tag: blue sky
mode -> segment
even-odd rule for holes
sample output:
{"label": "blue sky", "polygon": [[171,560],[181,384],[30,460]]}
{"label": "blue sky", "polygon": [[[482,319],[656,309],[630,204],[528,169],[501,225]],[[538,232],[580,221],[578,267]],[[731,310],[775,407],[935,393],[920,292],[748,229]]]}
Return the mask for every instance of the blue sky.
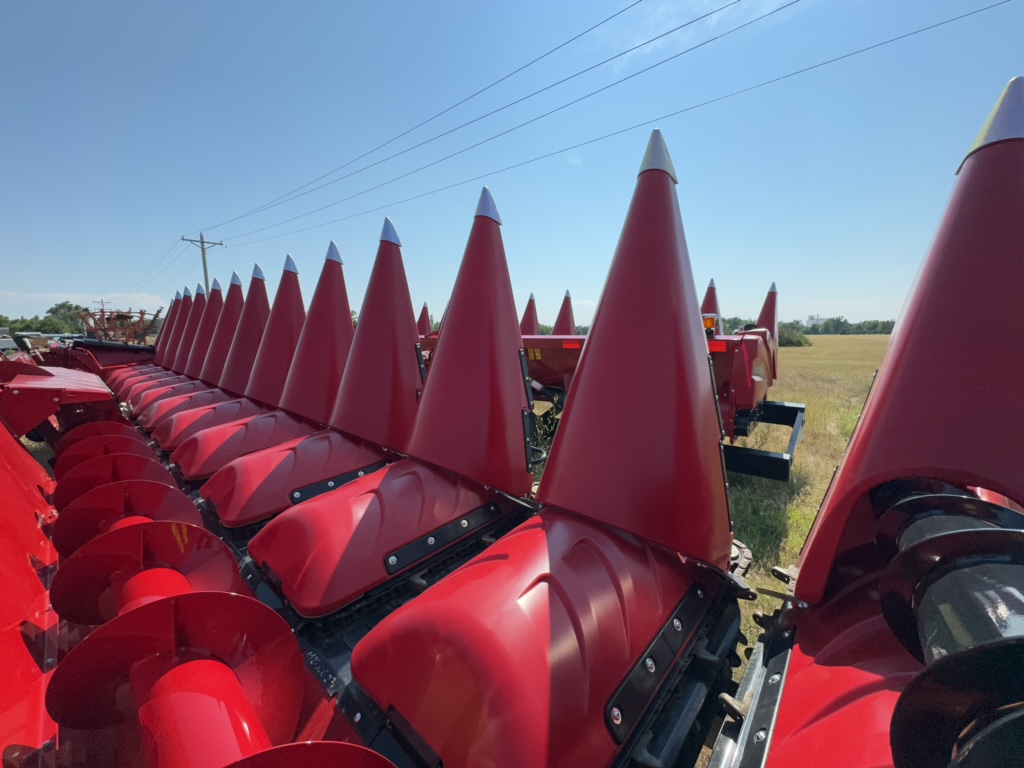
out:
{"label": "blue sky", "polygon": [[[416,3],[388,0],[369,3],[180,2],[4,3],[0,10],[0,315],[36,314],[65,297],[83,304],[102,297],[123,306],[164,306],[177,288],[202,279],[197,250],[174,241],[199,230],[229,246],[211,251],[211,276],[247,275],[258,260],[274,289],[286,252],[296,258],[308,302],[330,239],[340,244],[353,308],[361,303],[384,215],[391,215],[402,240],[413,299],[441,315],[454,280],[481,184],[489,184],[498,204],[519,311],[535,291],[542,322],[552,323],[566,288],[574,296],[577,322],[588,322],[598,300],[652,125],[502,173],[493,171],[727,94],[989,4],[993,0],[801,0],[742,0],[676,33],[460,130],[304,196],[220,227],[212,226],[273,200],[412,127],[626,6],[633,0]],[[754,316],[770,282],[778,282],[782,318],[843,314],[849,319],[894,318],[941,217],[960,160],[1009,78],[1024,73],[1022,3],[1012,2],[973,17],[769,86],[659,121],[678,171],[680,203],[697,284],[715,277],[724,313]],[[601,27],[341,173],[348,173],[441,133],[723,5],[729,0],[644,0]],[[397,181],[399,177],[779,8],[776,13],[548,117]],[[359,195],[286,225],[246,234],[353,195]],[[392,203],[483,174],[485,178],[402,204]],[[344,217],[345,221],[260,242],[253,241]]]}

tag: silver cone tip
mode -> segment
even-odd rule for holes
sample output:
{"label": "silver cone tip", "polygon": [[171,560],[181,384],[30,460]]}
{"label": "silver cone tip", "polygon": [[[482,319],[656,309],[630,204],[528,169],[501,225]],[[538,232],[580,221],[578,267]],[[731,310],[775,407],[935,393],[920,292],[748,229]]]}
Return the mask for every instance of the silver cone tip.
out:
{"label": "silver cone tip", "polygon": [[343,265],[343,263],[339,249],[334,240],[330,241],[325,261],[333,261]]}
{"label": "silver cone tip", "polygon": [[389,242],[401,247],[402,244],[399,238],[393,223],[389,217],[385,217],[380,237],[380,242]]}
{"label": "silver cone tip", "polygon": [[284,266],[284,271],[293,273],[298,274],[298,270],[296,265],[291,255],[287,254]]}
{"label": "silver cone tip", "polygon": [[991,144],[1016,139],[1024,139],[1024,77],[1017,76],[1010,80],[978,135],[966,154],[956,173],[959,173],[967,159],[982,148]]}
{"label": "silver cone tip", "polygon": [[252,274],[252,278],[266,281],[265,275],[260,265],[256,263],[253,270]]}
{"label": "silver cone tip", "polygon": [[428,310],[428,303],[426,302],[423,303],[423,308],[424,310]]}
{"label": "silver cone tip", "polygon": [[529,301],[535,301],[535,296],[533,292],[531,292],[529,299]]}
{"label": "silver cone tip", "polygon": [[570,299],[571,299],[571,295],[569,290],[567,289],[565,293],[565,298]]}
{"label": "silver cone tip", "polygon": [[230,283],[234,285],[242,286],[242,281],[237,271],[233,271]]}
{"label": "silver cone tip", "polygon": [[714,280],[712,277],[709,282],[708,288],[711,289],[716,289],[716,285]]}
{"label": "silver cone tip", "polygon": [[212,291],[222,291],[222,286],[218,279],[214,278],[212,286]]}
{"label": "silver cone tip", "polygon": [[178,301],[182,300],[183,296],[181,292],[182,291],[176,291],[175,298],[174,296],[174,301]]}
{"label": "silver cone tip", "polygon": [[205,295],[206,293],[204,286],[201,283],[197,283],[196,291],[196,295]]}
{"label": "silver cone tip", "polygon": [[777,289],[776,284],[777,283],[773,282],[769,290],[769,293],[777,293]]}
{"label": "silver cone tip", "polygon": [[488,187],[484,186],[481,192],[477,208],[475,214],[476,217],[483,216],[488,217],[501,226],[502,222],[493,197]]}
{"label": "silver cone tip", "polygon": [[183,290],[183,297],[191,297],[192,293],[190,289],[186,286]]}
{"label": "silver cone tip", "polygon": [[652,132],[638,176],[643,173],[650,170],[660,170],[666,172],[674,182],[678,183],[677,176],[665,142],[660,130],[656,128]]}

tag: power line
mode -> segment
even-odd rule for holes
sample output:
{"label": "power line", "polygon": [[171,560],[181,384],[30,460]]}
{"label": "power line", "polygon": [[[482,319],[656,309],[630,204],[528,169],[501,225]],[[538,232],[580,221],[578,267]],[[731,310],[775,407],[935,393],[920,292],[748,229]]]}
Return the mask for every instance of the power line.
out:
{"label": "power line", "polygon": [[264,204],[245,213],[204,229],[211,230],[256,213],[281,202],[286,198],[387,146],[453,110],[496,86],[614,19],[644,1],[636,0],[630,4],[544,53],[455,103],[373,148],[318,177]]}
{"label": "power line", "polygon": [[145,280],[132,290],[142,290],[145,286],[154,282],[164,273],[188,251],[189,246],[186,242],[182,247],[180,251],[159,270],[146,280]]}
{"label": "power line", "polygon": [[159,294],[168,287],[175,284],[198,264],[201,260],[201,256],[197,256],[193,261],[188,264],[185,268],[174,277],[158,289],[153,292]]}
{"label": "power line", "polygon": [[882,47],[967,18],[1012,2],[1012,0],[1001,0],[992,4],[882,41],[735,91],[584,141],[486,173],[380,206],[321,223],[279,234],[235,244],[231,244],[225,247],[239,247],[267,241],[345,221],[429,196],[525,166],[630,132],[677,116],[751,92]]}
{"label": "power line", "polygon": [[[789,2],[724,32],[619,79],[512,127],[417,168],[343,198],[278,222],[231,236],[226,239],[243,237],[292,222],[348,201],[436,165],[509,134],[632,79],[743,29],[800,2],[802,0],[791,0]],[[329,183],[334,183],[380,163],[384,160],[369,165]],[[730,5],[741,0],[733,0]]]}
{"label": "power line", "polygon": [[137,289],[142,284],[145,279],[170,253],[174,248],[178,245],[179,241],[175,240],[160,258],[152,265],[148,271],[127,290],[118,294],[113,294],[116,296],[125,296]]}

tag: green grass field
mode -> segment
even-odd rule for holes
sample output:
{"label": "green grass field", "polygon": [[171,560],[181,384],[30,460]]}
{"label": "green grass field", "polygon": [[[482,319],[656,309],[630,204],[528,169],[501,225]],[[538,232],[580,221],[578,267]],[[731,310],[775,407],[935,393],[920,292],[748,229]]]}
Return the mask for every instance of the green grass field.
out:
{"label": "green grass field", "polygon": [[[770,392],[770,399],[806,403],[806,424],[803,440],[798,448],[790,482],[783,483],[738,475],[730,475],[730,503],[736,537],[753,551],[754,561],[747,580],[753,585],[781,591],[785,588],[769,574],[773,565],[789,566],[797,563],[800,549],[811,526],[835,468],[839,463],[855,426],[875,372],[883,358],[889,336],[813,336],[813,346],[780,349],[779,379]],[[788,429],[761,425],[749,439],[737,441],[755,448],[784,451],[789,438]],[[757,605],[768,614],[778,606],[777,600],[761,598]],[[752,641],[758,633],[748,613],[744,625],[745,632]]]}

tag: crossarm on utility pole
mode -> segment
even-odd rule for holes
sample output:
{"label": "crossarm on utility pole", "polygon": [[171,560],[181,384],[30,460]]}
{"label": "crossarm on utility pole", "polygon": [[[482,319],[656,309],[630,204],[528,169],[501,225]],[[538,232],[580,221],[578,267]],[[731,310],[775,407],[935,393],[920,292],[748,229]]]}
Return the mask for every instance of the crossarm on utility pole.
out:
{"label": "crossarm on utility pole", "polygon": [[206,241],[201,231],[199,240],[187,238],[183,236],[181,238],[182,241],[189,242],[201,248],[204,277],[204,283],[207,295],[210,293],[210,283],[208,271],[207,252],[206,250],[207,246],[223,246],[223,242],[218,242]]}

